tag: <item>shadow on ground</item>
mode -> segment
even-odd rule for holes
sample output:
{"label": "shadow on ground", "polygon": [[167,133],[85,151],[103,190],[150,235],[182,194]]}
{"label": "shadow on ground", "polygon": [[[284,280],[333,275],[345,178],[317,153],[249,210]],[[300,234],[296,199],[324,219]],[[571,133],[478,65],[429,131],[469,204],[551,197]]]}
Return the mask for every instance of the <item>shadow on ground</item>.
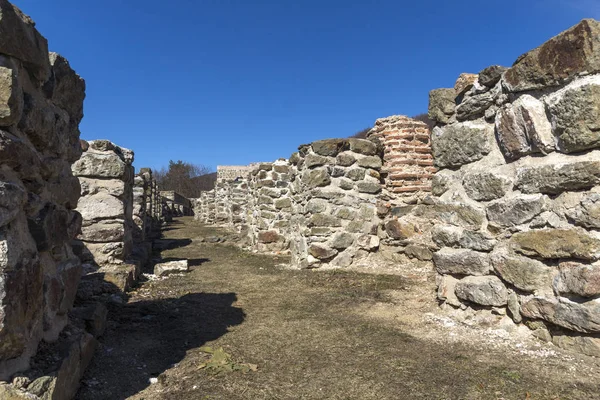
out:
{"label": "shadow on ground", "polygon": [[[237,299],[236,293],[191,293],[181,297],[147,301],[138,301],[119,306],[112,306],[109,315],[109,326],[93,361],[86,372],[83,384],[76,398],[81,400],[102,399],[121,400],[140,392],[150,384],[150,378],[156,377],[183,359],[188,351],[220,337],[228,332],[228,327],[241,324],[245,317],[242,309],[231,306]],[[102,376],[103,381],[95,380],[96,376]]]}

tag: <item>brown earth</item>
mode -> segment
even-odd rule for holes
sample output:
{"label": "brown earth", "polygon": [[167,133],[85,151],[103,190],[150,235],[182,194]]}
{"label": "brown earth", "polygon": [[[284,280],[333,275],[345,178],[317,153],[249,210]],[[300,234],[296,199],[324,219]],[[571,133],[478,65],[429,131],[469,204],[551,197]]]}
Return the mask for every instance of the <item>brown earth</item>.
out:
{"label": "brown earth", "polygon": [[[481,328],[480,323],[497,322],[502,316],[456,320],[434,302],[434,285],[432,276],[411,279],[398,276],[361,274],[356,272],[293,270],[285,269],[287,258],[251,254],[228,244],[236,237],[225,231],[203,226],[188,218],[180,218],[164,229],[162,258],[167,260],[188,258],[193,270],[188,274],[146,281],[130,294],[127,303],[110,305],[109,325],[96,356],[84,379],[78,400],[157,399],[438,399],[600,399],[599,364],[597,359],[566,352],[531,338],[519,328],[510,334],[496,325]],[[208,243],[200,240],[212,236],[229,239],[224,243]],[[203,346],[207,345],[218,351],[212,355]],[[230,357],[217,350],[221,347]]]}

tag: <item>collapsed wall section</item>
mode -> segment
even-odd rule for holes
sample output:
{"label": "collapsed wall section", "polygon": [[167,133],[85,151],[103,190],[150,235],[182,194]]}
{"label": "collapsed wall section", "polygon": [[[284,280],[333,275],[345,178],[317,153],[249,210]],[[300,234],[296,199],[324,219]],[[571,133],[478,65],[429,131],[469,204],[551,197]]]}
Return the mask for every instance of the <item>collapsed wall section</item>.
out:
{"label": "collapsed wall section", "polygon": [[[56,53],[48,53],[47,41],[35,28],[34,22],[9,2],[2,0],[0,6],[0,150],[0,379],[7,380],[16,372],[26,369],[41,340],[55,342],[68,323],[81,273],[81,263],[72,250],[70,242],[80,229],[81,217],[75,209],[79,198],[79,181],[71,174],[71,164],[81,156],[79,124],[83,116],[83,102],[85,95],[85,83],[71,68],[67,60]],[[93,337],[83,332],[76,332],[72,338],[93,341]]]}
{"label": "collapsed wall section", "polygon": [[443,221],[434,227],[433,239],[440,248],[432,257],[439,277],[438,298],[455,307],[477,307],[507,309],[515,323],[526,323],[540,337],[562,347],[574,349],[592,355],[600,356],[599,321],[600,271],[600,125],[600,21],[584,20],[579,24],[519,58],[510,69],[492,65],[479,73],[461,75],[454,88],[436,90],[431,93],[429,113],[439,124],[433,131],[433,153],[440,172],[435,176],[432,190]]}

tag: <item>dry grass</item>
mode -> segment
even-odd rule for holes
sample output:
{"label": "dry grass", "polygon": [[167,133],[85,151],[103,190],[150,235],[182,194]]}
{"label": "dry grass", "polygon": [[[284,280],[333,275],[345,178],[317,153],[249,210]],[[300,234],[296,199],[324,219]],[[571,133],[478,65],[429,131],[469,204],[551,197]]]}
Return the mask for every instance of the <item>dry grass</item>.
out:
{"label": "dry grass", "polygon": [[[395,276],[380,276],[346,272],[291,271],[277,267],[287,259],[251,254],[228,245],[200,243],[199,237],[229,234],[199,225],[188,219],[181,219],[164,233],[166,237],[181,240],[182,246],[164,251],[162,257],[192,259],[195,266],[190,274],[144,284],[133,293],[128,304],[112,311],[112,322],[100,352],[87,376],[88,383],[79,393],[81,399],[301,399],[600,399],[598,387],[592,379],[574,379],[568,365],[546,364],[544,360],[521,357],[494,348],[481,354],[467,344],[447,343],[420,338],[420,313],[434,308],[436,304],[413,294],[424,289]],[[199,348],[204,345],[223,348],[236,363],[258,364],[258,372],[236,372],[214,374],[200,368],[209,356]],[[401,321],[375,319],[356,311],[392,301],[403,305],[397,309],[412,314]],[[150,376],[159,376],[159,383],[148,385]],[[389,295],[392,289],[395,294],[392,300]]]}

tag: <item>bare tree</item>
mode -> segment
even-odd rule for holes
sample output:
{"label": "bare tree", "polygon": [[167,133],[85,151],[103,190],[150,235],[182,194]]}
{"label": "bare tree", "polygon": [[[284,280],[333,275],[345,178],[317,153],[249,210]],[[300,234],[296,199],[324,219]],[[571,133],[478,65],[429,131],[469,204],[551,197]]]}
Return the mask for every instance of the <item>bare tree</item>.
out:
{"label": "bare tree", "polygon": [[202,184],[201,176],[211,175],[211,169],[203,165],[189,163],[180,160],[176,161],[170,160],[168,168],[164,167],[153,173],[161,190],[169,191],[172,190],[188,198],[194,198],[199,197],[202,190]]}
{"label": "bare tree", "polygon": [[365,139],[368,133],[371,129],[371,127],[367,127],[355,133],[355,134],[350,137],[353,138],[358,138]]}

